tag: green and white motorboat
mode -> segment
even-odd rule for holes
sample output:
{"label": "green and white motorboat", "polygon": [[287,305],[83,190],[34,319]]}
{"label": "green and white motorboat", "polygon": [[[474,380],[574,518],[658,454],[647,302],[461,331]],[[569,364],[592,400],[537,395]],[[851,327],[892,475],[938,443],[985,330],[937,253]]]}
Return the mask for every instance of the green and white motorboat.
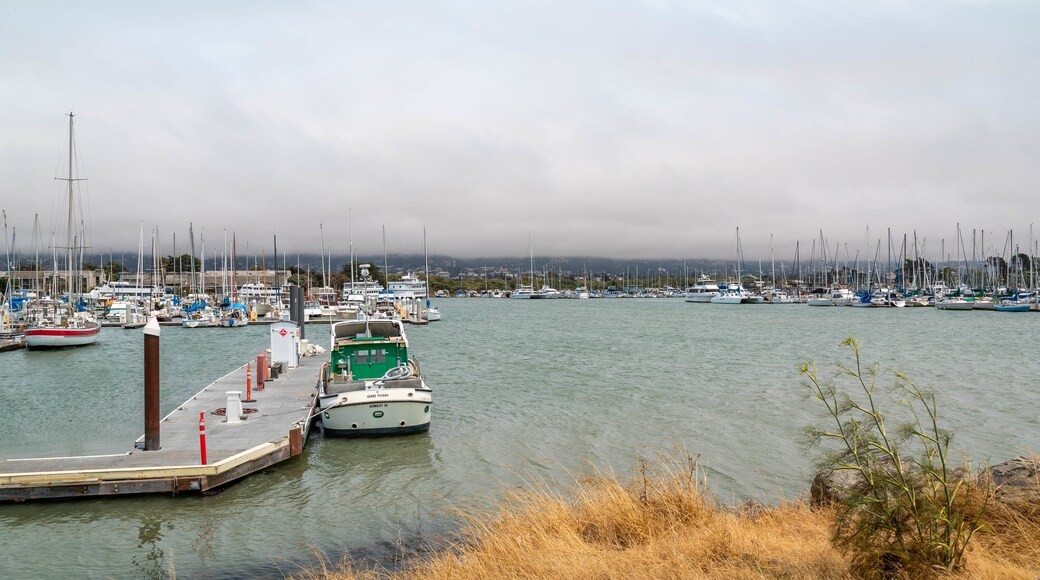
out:
{"label": "green and white motorboat", "polygon": [[424,382],[418,363],[408,355],[408,343],[402,322],[394,319],[364,319],[339,322],[331,326],[331,359],[322,369],[318,387],[318,400],[321,424],[325,434],[345,436],[377,436],[415,433],[429,431],[433,391]]}

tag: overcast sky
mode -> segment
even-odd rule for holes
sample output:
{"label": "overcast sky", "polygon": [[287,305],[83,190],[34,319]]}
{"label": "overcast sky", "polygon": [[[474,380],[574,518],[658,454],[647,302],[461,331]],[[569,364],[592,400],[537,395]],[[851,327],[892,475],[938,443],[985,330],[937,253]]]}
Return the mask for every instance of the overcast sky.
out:
{"label": "overcast sky", "polygon": [[778,255],[793,255],[796,240],[809,245],[821,229],[829,242],[861,251],[883,237],[917,233],[934,255],[945,238],[948,252],[957,229],[986,231],[986,244],[1000,250],[1009,229],[1025,248],[1031,224],[1040,217],[1040,2],[983,2],[569,1],[479,2],[0,2],[0,206],[18,232],[17,249],[27,252],[35,212],[49,233],[55,219],[68,111],[74,110],[92,245],[97,250],[137,248],[140,227],[159,228],[165,254],[175,231],[182,250],[190,221],[212,255],[226,231],[236,233],[240,252],[269,252],[276,233],[280,252],[317,252],[323,223],[326,248],[346,254],[350,211],[355,248],[381,254],[384,224],[389,252],[420,252],[425,223],[431,253],[465,256],[525,256],[530,232],[537,255],[589,255],[622,258],[729,258],[736,252],[736,227],[747,258],[768,256],[771,235]]}

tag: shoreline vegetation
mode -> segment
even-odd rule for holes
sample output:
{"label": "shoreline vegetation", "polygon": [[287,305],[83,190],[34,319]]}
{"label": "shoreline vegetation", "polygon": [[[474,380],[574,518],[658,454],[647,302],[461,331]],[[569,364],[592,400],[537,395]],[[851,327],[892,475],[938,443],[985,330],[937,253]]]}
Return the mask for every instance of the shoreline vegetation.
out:
{"label": "shoreline vegetation", "polygon": [[641,462],[637,473],[625,481],[613,474],[597,474],[579,479],[562,492],[541,485],[507,494],[494,507],[462,514],[465,525],[458,539],[438,551],[415,557],[398,570],[376,569],[350,561],[328,562],[292,576],[302,580],[525,578],[784,578],[933,577],[1034,580],[1040,572],[1040,505],[1035,501],[989,499],[978,530],[965,553],[962,567],[950,574],[938,569],[890,571],[886,574],[855,573],[850,556],[831,540],[842,509],[839,504],[815,505],[807,500],[786,501],[769,507],[752,501],[737,505],[720,505],[694,459],[687,457],[665,458],[653,465]]}
{"label": "shoreline vegetation", "polygon": [[494,506],[462,512],[463,530],[443,547],[414,557],[395,571],[348,559],[300,571],[295,577],[308,580],[522,578],[928,578],[1036,579],[1040,574],[1040,456],[1020,458],[977,472],[969,466],[953,467],[948,449],[952,435],[940,427],[935,394],[896,372],[892,389],[879,388],[879,367],[862,365],[858,341],[850,338],[842,343],[853,351],[852,365],[837,364],[834,374],[822,375],[814,364],[806,363],[801,370],[810,399],[826,406],[830,426],[807,428],[810,445],[823,447],[809,498],[764,505],[753,501],[737,505],[721,504],[711,489],[697,459],[684,450],[650,462],[640,459],[632,476],[623,480],[611,472],[579,477],[567,488],[539,483],[504,495]]}

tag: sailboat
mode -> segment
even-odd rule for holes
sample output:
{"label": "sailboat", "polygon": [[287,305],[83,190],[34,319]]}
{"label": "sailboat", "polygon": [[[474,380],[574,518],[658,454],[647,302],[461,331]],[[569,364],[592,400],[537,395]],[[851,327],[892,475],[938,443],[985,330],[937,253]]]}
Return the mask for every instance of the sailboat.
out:
{"label": "sailboat", "polygon": [[222,307],[219,317],[219,325],[222,327],[232,327],[237,328],[247,326],[249,322],[249,317],[245,305],[239,302],[236,295],[236,285],[235,281],[236,263],[236,245],[235,236],[233,232],[231,251],[231,262],[230,295],[227,304]]}
{"label": "sailboat", "polygon": [[202,240],[203,246],[199,263],[201,272],[197,276],[195,266],[196,262],[194,241],[193,224],[189,223],[189,232],[191,256],[191,292],[186,299],[187,305],[181,307],[182,317],[182,328],[201,328],[212,327],[218,324],[217,318],[207,304],[205,290],[205,250],[204,239]]}
{"label": "sailboat", "polygon": [[438,308],[431,304],[429,293],[429,277],[428,254],[426,239],[426,229],[424,225],[423,234],[424,264],[425,272],[425,307],[421,312],[421,318],[429,322],[441,320],[441,314]]}
{"label": "sailboat", "polygon": [[534,272],[533,249],[533,236],[529,233],[530,256],[531,254],[530,276],[531,284],[528,285],[522,284],[522,274],[518,275],[518,286],[516,290],[511,293],[510,298],[515,299],[529,299],[533,297],[534,293],[533,285],[534,283]]}
{"label": "sailboat", "polygon": [[761,304],[765,301],[761,295],[750,293],[743,285],[741,281],[741,268],[744,258],[739,233],[739,228],[738,226],[736,240],[737,254],[736,277],[736,281],[728,284],[724,287],[720,287],[720,293],[710,299],[710,303],[715,304]]}
{"label": "sailboat", "polygon": [[41,301],[30,314],[30,320],[25,332],[25,340],[28,348],[55,348],[95,344],[99,338],[101,325],[87,310],[77,303],[77,289],[82,295],[82,279],[79,275],[81,264],[77,250],[83,250],[83,242],[76,232],[74,183],[83,179],[73,177],[74,115],[70,111],[69,118],[68,178],[55,178],[67,182],[67,216],[65,265],[67,301],[57,300]]}
{"label": "sailboat", "polygon": [[7,230],[7,222],[6,211],[2,211],[2,216],[6,258],[7,262],[5,274],[5,285],[0,302],[0,339],[15,338],[20,341],[24,338],[20,323],[16,326],[13,318],[20,313],[15,311],[12,293],[12,269],[11,252]]}

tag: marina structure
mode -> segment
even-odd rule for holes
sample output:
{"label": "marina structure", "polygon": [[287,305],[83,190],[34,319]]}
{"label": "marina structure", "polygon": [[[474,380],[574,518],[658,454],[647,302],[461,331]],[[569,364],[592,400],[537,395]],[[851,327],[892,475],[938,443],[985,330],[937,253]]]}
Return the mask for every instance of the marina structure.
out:
{"label": "marina structure", "polygon": [[[274,365],[275,369],[284,368],[285,372],[266,376],[266,357],[245,364],[208,385],[157,422],[159,449],[145,450],[148,427],[146,413],[146,434],[124,452],[100,455],[49,457],[11,457],[0,463],[0,501],[17,501],[157,493],[171,494],[210,491],[300,454],[307,439],[315,407],[315,381],[319,371],[329,358],[327,352]],[[292,341],[294,323],[272,325],[272,336]],[[278,359],[282,349],[274,338],[271,357]],[[256,368],[256,386],[252,385],[252,368]],[[238,397],[246,392],[245,401]]]}

